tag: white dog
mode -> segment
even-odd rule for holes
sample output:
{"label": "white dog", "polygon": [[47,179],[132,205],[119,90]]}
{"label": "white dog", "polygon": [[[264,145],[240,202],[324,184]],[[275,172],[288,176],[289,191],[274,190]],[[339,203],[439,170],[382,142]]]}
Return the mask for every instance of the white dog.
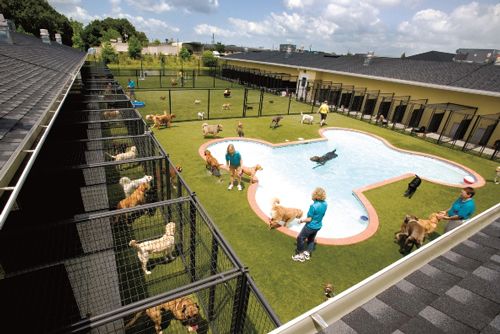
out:
{"label": "white dog", "polygon": [[304,123],[313,124],[314,118],[312,115],[304,114],[301,112],[302,120],[301,118],[301,123],[304,124]]}
{"label": "white dog", "polygon": [[137,150],[136,146],[131,146],[130,149],[123,153],[120,153],[116,155],[112,155],[108,153],[105,153],[109,156],[115,161],[119,161],[131,159],[135,159],[137,154]]}
{"label": "white dog", "polygon": [[203,120],[204,120],[205,112],[199,112],[197,113],[198,119]]}
{"label": "white dog", "polygon": [[160,238],[140,243],[137,243],[136,240],[132,240],[129,242],[129,246],[134,247],[137,251],[137,255],[141,263],[143,271],[147,276],[152,272],[147,270],[147,265],[150,255],[156,253],[165,253],[165,257],[171,260],[175,259],[174,258],[173,253],[175,246],[175,241],[174,237],[175,233],[175,223],[170,221],[165,227],[165,234]]}
{"label": "white dog", "polygon": [[124,177],[120,178],[119,183],[123,188],[126,197],[128,197],[138,188],[140,184],[144,183],[148,183],[152,181],[153,177],[151,176],[145,175],[145,176],[139,179],[131,180],[127,177]]}
{"label": "white dog", "polygon": [[194,102],[194,104],[200,104],[201,102],[201,100],[197,99],[195,99]]}

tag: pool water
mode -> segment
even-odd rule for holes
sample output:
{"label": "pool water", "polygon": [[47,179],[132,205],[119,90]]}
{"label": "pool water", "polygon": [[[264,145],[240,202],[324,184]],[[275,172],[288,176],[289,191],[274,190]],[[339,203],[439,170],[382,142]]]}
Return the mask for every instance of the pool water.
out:
{"label": "pool water", "polygon": [[[345,130],[332,129],[322,132],[328,141],[307,142],[280,147],[274,147],[258,142],[243,140],[229,140],[212,144],[208,148],[219,162],[225,162],[225,155],[228,143],[232,143],[241,154],[244,166],[253,166],[258,163],[264,168],[256,174],[259,180],[256,195],[256,203],[263,212],[270,215],[272,198],[278,197],[282,206],[299,208],[304,211],[304,217],[312,201],[311,194],[315,187],[321,186],[326,190],[328,207],[323,223],[323,228],[318,232],[318,237],[329,238],[347,238],[360,233],[366,229],[370,222],[361,218],[368,215],[366,209],[354,194],[353,190],[408,173],[413,173],[432,181],[462,185],[464,176],[473,176],[468,172],[455,165],[433,158],[397,151],[387,146],[379,139],[362,133]],[[321,156],[335,148],[338,157],[329,161],[324,165],[314,168],[317,164],[308,159],[315,155]],[[295,221],[287,225],[291,230],[299,232],[303,225]],[[402,196],[402,192],[393,196]]]}

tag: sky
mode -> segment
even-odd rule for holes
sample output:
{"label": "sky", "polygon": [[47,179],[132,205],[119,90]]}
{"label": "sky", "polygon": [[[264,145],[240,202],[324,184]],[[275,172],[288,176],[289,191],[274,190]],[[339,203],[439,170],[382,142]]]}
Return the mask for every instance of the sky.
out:
{"label": "sky", "polygon": [[140,31],[144,31],[150,40],[158,39],[162,42],[166,39],[184,42],[210,43],[214,41],[229,45],[278,49],[280,44],[294,44],[307,50],[330,52],[338,54],[375,52],[375,55],[399,57],[403,52],[407,56],[432,50],[453,53],[459,48],[500,49],[500,0],[488,0],[475,1],[465,0],[262,0],[47,0],[57,11],[85,24],[93,20],[109,17],[127,19]]}

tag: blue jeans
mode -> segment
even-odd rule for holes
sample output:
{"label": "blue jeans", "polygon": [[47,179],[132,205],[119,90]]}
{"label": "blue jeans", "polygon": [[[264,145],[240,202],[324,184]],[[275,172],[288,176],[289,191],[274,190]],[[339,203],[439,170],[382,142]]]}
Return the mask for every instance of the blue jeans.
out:
{"label": "blue jeans", "polygon": [[310,253],[314,250],[315,244],[315,239],[316,235],[319,230],[310,229],[307,225],[305,225],[297,237],[297,246],[296,253],[298,254],[302,253],[305,249],[304,244],[304,242],[307,238],[307,248],[306,250]]}

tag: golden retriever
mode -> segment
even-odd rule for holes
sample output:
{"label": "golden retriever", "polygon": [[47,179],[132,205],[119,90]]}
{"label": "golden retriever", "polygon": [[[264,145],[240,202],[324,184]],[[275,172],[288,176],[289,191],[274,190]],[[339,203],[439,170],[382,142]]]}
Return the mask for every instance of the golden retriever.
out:
{"label": "golden retriever", "polygon": [[238,122],[238,124],[236,130],[238,136],[240,137],[244,137],[243,125],[242,122]]}
{"label": "golden retriever", "polygon": [[263,168],[258,164],[253,167],[248,167],[242,166],[241,171],[241,173],[246,175],[250,177],[250,183],[258,182],[258,180],[255,174],[256,174],[257,171],[263,170]]}
{"label": "golden retriever", "polygon": [[271,217],[269,223],[270,229],[277,228],[282,226],[278,223],[282,221],[285,223],[282,225],[286,227],[289,222],[295,219],[299,219],[303,216],[303,211],[299,209],[295,208],[287,208],[279,205],[280,202],[278,198],[274,198],[272,202]]}
{"label": "golden retriever", "polygon": [[174,237],[175,233],[175,227],[176,227],[174,222],[169,222],[165,227],[165,232],[163,236],[159,238],[139,243],[135,240],[130,240],[129,245],[137,250],[137,255],[141,263],[142,269],[146,275],[151,274],[151,271],[147,270],[147,265],[149,258],[151,254],[160,253],[165,253],[165,257],[171,260],[175,259],[174,258],[173,253],[175,246],[175,241]]}
{"label": "golden retriever", "polygon": [[231,104],[229,103],[225,103],[223,104],[222,105],[222,110],[230,110],[231,108]]}
{"label": "golden retriever", "polygon": [[106,120],[118,118],[120,115],[120,111],[118,110],[114,110],[112,111],[105,111],[103,114],[103,116]]}
{"label": "golden retriever", "polygon": [[204,136],[212,135],[213,136],[217,135],[218,133],[222,131],[223,128],[221,124],[214,125],[210,125],[206,123],[203,123],[202,126],[202,131]]}
{"label": "golden retriever", "polygon": [[151,182],[153,178],[154,177],[146,175],[143,177],[138,179],[132,180],[128,177],[124,177],[120,178],[119,183],[122,187],[124,191],[126,197],[128,197],[137,189],[140,184],[144,183]]}
{"label": "golden retriever", "polygon": [[137,155],[137,147],[135,146],[131,146],[126,152],[117,154],[118,155],[112,155],[108,153],[105,153],[115,161],[120,161],[132,159],[135,159]]}
{"label": "golden retriever", "polygon": [[428,235],[434,232],[435,231],[440,220],[439,217],[438,213],[432,213],[429,217],[429,219],[418,219],[417,221],[420,225],[424,227],[425,231],[425,234]]}
{"label": "golden retriever", "polygon": [[146,193],[151,187],[149,182],[144,182],[146,183],[141,183],[133,193],[128,197],[120,201],[117,206],[117,209],[130,208],[134,207],[138,205],[141,205],[146,203]]}
{"label": "golden retriever", "polygon": [[206,163],[206,167],[214,176],[219,177],[221,176],[220,171],[220,165],[216,158],[214,157],[213,156],[209,150],[205,150],[204,154],[205,156]]}
{"label": "golden retriever", "polygon": [[[199,311],[199,306],[189,297],[183,297],[149,308],[145,310],[146,313],[155,325],[156,334],[162,334],[162,330],[161,326],[162,320],[162,311],[171,311],[175,319],[181,321],[184,326],[186,326],[189,332],[196,332],[198,329],[198,323],[201,318]],[[125,326],[126,329],[133,325],[142,314],[145,311],[139,311]]]}
{"label": "golden retriever", "polygon": [[167,114],[166,110],[165,110],[163,115],[157,114],[150,114],[146,115],[146,120],[154,123],[154,124],[152,128],[156,128],[155,127],[159,129],[162,125],[168,127],[166,128],[170,127],[173,120],[176,116],[175,114]]}

